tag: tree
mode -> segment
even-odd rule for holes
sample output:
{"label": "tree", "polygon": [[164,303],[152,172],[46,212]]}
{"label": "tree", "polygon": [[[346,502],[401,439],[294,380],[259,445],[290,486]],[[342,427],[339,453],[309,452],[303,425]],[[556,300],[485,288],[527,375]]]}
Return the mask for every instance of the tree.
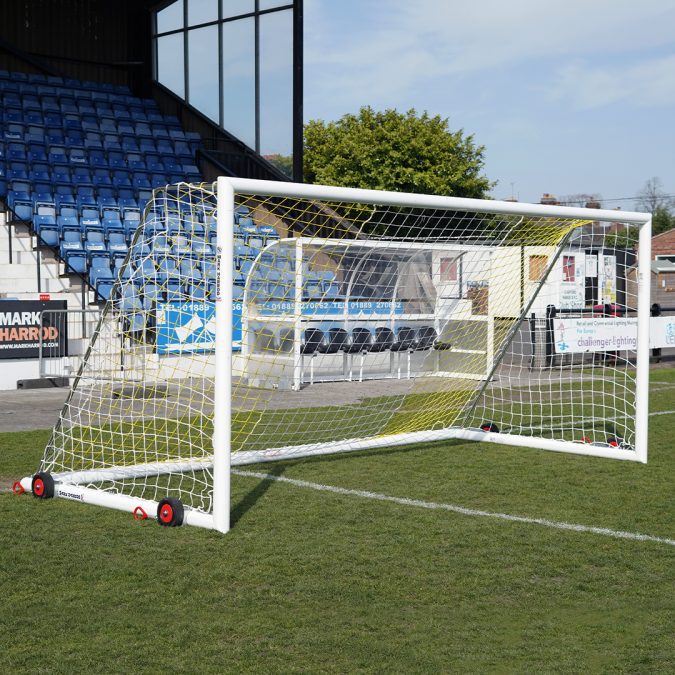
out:
{"label": "tree", "polygon": [[652,228],[653,236],[669,230],[675,227],[675,215],[672,215],[667,207],[663,206],[658,206],[653,213],[652,220]]}
{"label": "tree", "polygon": [[[634,249],[638,242],[638,231],[636,227],[627,227],[614,234],[608,236],[605,244],[610,247]],[[675,215],[672,215],[666,207],[662,206],[658,206],[652,216],[652,236],[658,235],[675,227]]]}
{"label": "tree", "polygon": [[431,117],[425,112],[418,116],[414,108],[403,114],[393,109],[377,112],[370,107],[362,107],[357,115],[347,114],[336,121],[326,123],[320,119],[311,121],[305,125],[304,171],[307,182],[340,186],[478,198],[483,198],[495,184],[482,175],[484,163],[484,146],[475,144],[473,135],[464,135],[463,130],[449,131],[448,120],[439,116]]}
{"label": "tree", "polygon": [[293,159],[292,155],[273,154],[264,156],[265,159],[272,164],[289,178],[292,178],[293,170]]}
{"label": "tree", "polygon": [[638,194],[637,204],[640,209],[646,211],[655,215],[659,209],[669,213],[675,202],[664,190],[661,180],[657,177],[653,177],[646,182],[644,187]]}

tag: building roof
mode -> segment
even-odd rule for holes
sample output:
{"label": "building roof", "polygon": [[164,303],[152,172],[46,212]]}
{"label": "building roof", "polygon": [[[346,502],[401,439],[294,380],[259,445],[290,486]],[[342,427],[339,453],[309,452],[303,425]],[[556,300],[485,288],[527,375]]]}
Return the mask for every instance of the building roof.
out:
{"label": "building roof", "polygon": [[667,260],[653,260],[651,263],[651,269],[652,273],[675,273],[675,262]]}

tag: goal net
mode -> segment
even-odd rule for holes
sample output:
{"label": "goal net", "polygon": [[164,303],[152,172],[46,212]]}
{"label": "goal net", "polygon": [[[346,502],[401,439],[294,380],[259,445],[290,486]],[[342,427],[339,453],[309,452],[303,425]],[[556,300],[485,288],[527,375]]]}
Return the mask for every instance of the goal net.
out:
{"label": "goal net", "polygon": [[[221,178],[214,184],[168,186],[154,192],[37,472],[22,482],[40,496],[61,496],[157,517],[163,525],[186,523],[227,531],[229,524],[229,467],[233,465],[426,442],[445,442],[450,453],[457,442],[472,440],[646,462],[650,221],[644,214],[437,197]],[[640,261],[633,249],[639,238]]]}

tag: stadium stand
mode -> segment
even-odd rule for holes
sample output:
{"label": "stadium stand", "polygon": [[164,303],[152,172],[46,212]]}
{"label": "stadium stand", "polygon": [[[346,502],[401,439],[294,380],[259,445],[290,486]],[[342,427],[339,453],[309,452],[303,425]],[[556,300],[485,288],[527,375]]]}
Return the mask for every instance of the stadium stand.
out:
{"label": "stadium stand", "polygon": [[[0,93],[2,97],[0,152],[0,195],[8,211],[8,221],[27,224],[42,246],[51,249],[63,264],[65,273],[79,275],[92,290],[97,301],[109,300],[139,225],[144,227],[135,259],[142,262],[125,270],[117,300],[132,333],[140,335],[154,320],[153,310],[159,302],[195,302],[215,300],[216,280],[214,203],[185,203],[176,210],[175,184],[202,182],[195,160],[200,135],[183,131],[176,117],[162,115],[154,101],[135,98],[127,87],[57,77],[0,71]],[[340,319],[303,331],[300,353],[310,359],[312,381],[315,358],[340,352],[349,358],[350,380],[354,356],[359,357],[359,380],[367,354],[385,352],[398,356],[398,373],[402,355],[406,354],[408,377],[412,352],[433,350],[437,337],[433,327],[362,325],[347,330]],[[281,302],[292,300],[295,260],[287,255],[260,252],[280,235],[273,226],[256,224],[250,210],[243,205],[235,211],[233,300],[240,303],[255,260],[260,256],[260,264],[249,286],[262,301]],[[334,272],[305,270],[304,301],[321,302],[344,299]],[[261,329],[256,335],[257,349],[292,350],[293,338],[286,327],[278,330]],[[351,298],[370,298],[366,287]]]}
{"label": "stadium stand", "polygon": [[154,101],[135,98],[126,87],[57,77],[4,71],[0,72],[0,91],[2,98],[0,153],[0,195],[8,210],[8,221],[29,224],[41,245],[51,248],[66,266],[66,272],[83,275],[102,300],[108,297],[119,259],[124,256],[153,189],[181,181],[200,182],[201,177],[195,162],[195,153],[200,142],[198,134],[183,131],[176,117],[162,116]]}

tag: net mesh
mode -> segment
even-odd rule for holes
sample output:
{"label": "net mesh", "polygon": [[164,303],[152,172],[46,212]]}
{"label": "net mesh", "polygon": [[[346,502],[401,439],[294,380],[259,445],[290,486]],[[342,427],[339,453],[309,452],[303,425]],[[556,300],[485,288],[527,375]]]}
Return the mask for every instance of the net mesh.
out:
{"label": "net mesh", "polygon": [[[425,433],[450,428],[488,428],[502,433],[580,443],[616,444],[632,453],[635,421],[635,343],[608,350],[608,341],[584,346],[583,326],[598,325],[605,331],[636,315],[635,254],[625,245],[632,235],[627,225],[583,220],[310,200],[262,195],[236,195],[234,228],[232,446],[234,464],[358,447],[360,440],[416,433],[423,442]],[[219,270],[216,246],[216,197],[214,186],[181,184],[154,192],[45,454],[41,467],[74,482],[154,500],[175,494],[190,508],[210,512],[213,492],[211,467],[215,388],[215,303]]]}

